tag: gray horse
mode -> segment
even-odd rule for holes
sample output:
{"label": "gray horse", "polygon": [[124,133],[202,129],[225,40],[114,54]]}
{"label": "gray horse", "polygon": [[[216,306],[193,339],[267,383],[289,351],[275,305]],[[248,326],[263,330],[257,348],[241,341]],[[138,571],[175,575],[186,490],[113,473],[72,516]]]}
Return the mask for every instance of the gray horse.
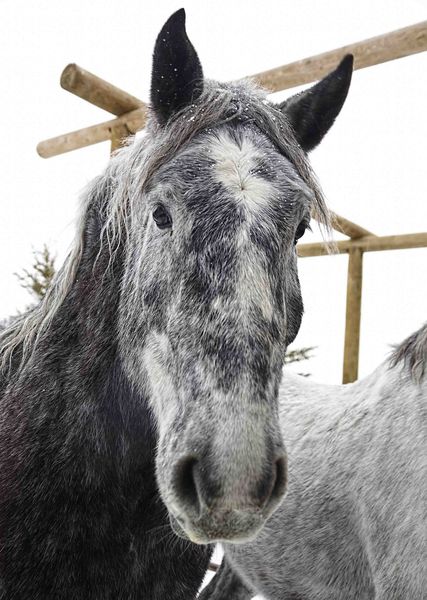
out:
{"label": "gray horse", "polygon": [[328,226],[328,212],[305,153],[323,138],[343,105],[351,79],[352,57],[345,58],[337,69],[310,90],[277,107],[250,83],[221,84],[204,80],[200,61],[185,32],[185,13],[181,9],[164,24],[154,49],[150,118],[145,136],[120,151],[86,193],[76,239],[71,254],[42,303],[0,333],[0,599],[5,600],[183,599],[195,596],[211,550],[173,537],[166,515],[176,530],[196,542],[247,540],[256,535],[282,499],[286,485],[286,458],[278,417],[278,393],[285,350],[298,333],[302,312],[295,243],[303,234],[313,212]]}
{"label": "gray horse", "polygon": [[248,600],[257,592],[272,600],[426,600],[427,594],[427,324],[396,349],[388,360],[367,377],[353,384],[340,386],[322,385],[285,372],[280,393],[281,422],[289,458],[289,492],[282,505],[270,519],[255,541],[244,545],[225,545],[225,558],[219,572],[201,595],[201,600]]}

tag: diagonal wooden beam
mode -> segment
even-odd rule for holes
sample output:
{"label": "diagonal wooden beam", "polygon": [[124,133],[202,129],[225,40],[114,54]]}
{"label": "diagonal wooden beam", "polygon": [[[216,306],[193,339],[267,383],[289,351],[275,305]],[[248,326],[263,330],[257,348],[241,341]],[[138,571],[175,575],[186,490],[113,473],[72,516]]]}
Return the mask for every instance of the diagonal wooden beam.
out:
{"label": "diagonal wooden beam", "polygon": [[354,54],[354,70],[368,67],[422,52],[427,50],[427,20],[413,25],[352,44],[266,71],[251,76],[261,85],[274,92],[280,91],[316,81],[334,69],[345,54]]}
{"label": "diagonal wooden beam", "polygon": [[[361,238],[367,236],[375,236],[375,234],[345,218],[330,210],[332,228],[336,231],[348,236],[352,239],[356,239]],[[316,219],[316,215],[312,215],[312,218]]]}
{"label": "diagonal wooden beam", "polygon": [[144,102],[86,70],[74,63],[66,66],[61,75],[60,84],[63,89],[72,93],[104,110],[113,114],[119,116],[134,110],[145,106]]}
{"label": "diagonal wooden beam", "polygon": [[373,236],[374,234],[368,230],[339,215],[336,213],[332,212],[331,216],[332,224],[333,229],[343,234],[348,236],[353,239],[361,238],[367,236]]}

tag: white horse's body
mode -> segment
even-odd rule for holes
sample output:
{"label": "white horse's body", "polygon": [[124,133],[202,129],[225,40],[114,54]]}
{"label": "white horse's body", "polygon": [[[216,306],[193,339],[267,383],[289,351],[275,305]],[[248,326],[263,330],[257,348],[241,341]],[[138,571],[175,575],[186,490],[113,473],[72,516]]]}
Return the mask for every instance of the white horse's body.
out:
{"label": "white horse's body", "polygon": [[[254,590],[272,600],[419,600],[427,598],[427,381],[424,374],[427,352],[427,326],[397,349],[395,365],[387,361],[366,378],[346,386],[321,385],[285,371],[281,391],[281,423],[289,458],[289,491],[284,501],[254,542],[243,545],[225,545],[225,556],[233,571]],[[215,592],[202,597],[238,599],[252,596],[241,591],[228,595],[217,587]]]}

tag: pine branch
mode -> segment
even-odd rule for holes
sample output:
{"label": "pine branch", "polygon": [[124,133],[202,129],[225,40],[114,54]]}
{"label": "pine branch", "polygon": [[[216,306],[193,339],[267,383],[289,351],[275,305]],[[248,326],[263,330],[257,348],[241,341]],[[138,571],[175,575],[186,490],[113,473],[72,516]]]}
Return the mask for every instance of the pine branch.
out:
{"label": "pine branch", "polygon": [[51,255],[50,251],[45,244],[41,251],[33,251],[33,262],[31,270],[23,269],[21,274],[15,272],[15,275],[23,288],[28,290],[37,300],[41,300],[50,286],[55,273],[55,257]]}
{"label": "pine branch", "polygon": [[285,365],[290,363],[303,361],[312,358],[312,352],[317,347],[303,347],[303,348],[292,350],[287,352],[285,356]]}

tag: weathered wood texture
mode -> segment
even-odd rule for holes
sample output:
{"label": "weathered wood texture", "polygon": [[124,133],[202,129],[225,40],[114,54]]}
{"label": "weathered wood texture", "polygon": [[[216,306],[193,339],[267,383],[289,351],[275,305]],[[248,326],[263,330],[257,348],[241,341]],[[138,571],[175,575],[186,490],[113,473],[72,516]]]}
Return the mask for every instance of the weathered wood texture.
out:
{"label": "weathered wood texture", "polygon": [[[331,223],[334,230],[348,236],[353,239],[360,238],[366,236],[372,236],[376,235],[371,232],[341,216],[336,213],[331,211]],[[316,219],[315,214],[312,218]]]}
{"label": "weathered wood texture", "polygon": [[126,125],[122,125],[113,129],[111,135],[111,145],[110,152],[111,154],[120,148],[123,144],[126,139],[130,134],[130,133]]}
{"label": "weathered wood texture", "polygon": [[350,383],[356,380],[358,376],[358,368],[359,356],[362,291],[363,259],[363,251],[359,248],[353,248],[349,254],[347,285],[346,314],[345,339],[344,344],[343,383]]}
{"label": "weathered wood texture", "polygon": [[49,139],[43,141],[38,144],[37,149],[38,154],[44,158],[48,158],[97,143],[110,140],[114,136],[113,132],[118,130],[122,127],[126,127],[130,135],[143,128],[146,121],[146,108],[142,107],[126,114],[121,117],[82,129]]}
{"label": "weathered wood texture", "polygon": [[[341,48],[254,75],[259,82],[273,91],[277,91],[315,81],[334,68],[346,53],[353,53],[355,57],[355,70],[427,50],[427,21],[424,22]],[[62,74],[61,83],[65,89],[115,114],[121,114],[119,125],[125,124],[131,132],[144,126],[145,118],[135,121],[135,109],[128,113],[121,113],[121,108],[134,106],[132,103],[140,103],[142,114],[146,115],[144,103],[111,84],[75,65],[69,65]],[[110,121],[40,142],[37,149],[40,155],[45,158],[110,139],[109,133],[115,126],[114,122]]]}
{"label": "weathered wood texture", "polygon": [[354,55],[354,70],[383,63],[427,50],[427,20],[420,23],[333,50],[266,71],[252,76],[260,84],[273,92],[280,91],[301,85],[310,83],[319,79],[335,68],[343,56],[350,53]]}
{"label": "weathered wood texture", "polygon": [[[362,238],[339,241],[335,243],[337,253],[342,254],[358,248],[365,252],[369,252],[427,247],[427,232],[408,234],[389,236],[367,236]],[[331,253],[326,244],[321,242],[317,243],[297,244],[297,252],[299,257],[311,257],[327,255]]]}
{"label": "weathered wood texture", "polygon": [[102,109],[115,115],[120,116],[141,107],[145,106],[144,102],[126,92],[112,84],[73,63],[68,65],[64,70],[61,75],[60,83],[62,88],[97,106]]}

